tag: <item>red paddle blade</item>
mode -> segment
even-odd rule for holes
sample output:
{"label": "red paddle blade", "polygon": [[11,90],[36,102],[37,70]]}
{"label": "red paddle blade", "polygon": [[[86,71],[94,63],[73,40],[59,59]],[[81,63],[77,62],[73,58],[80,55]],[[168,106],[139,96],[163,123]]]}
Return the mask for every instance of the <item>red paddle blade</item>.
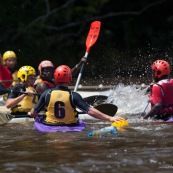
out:
{"label": "red paddle blade", "polygon": [[96,42],[99,35],[101,23],[100,21],[94,21],[93,23],[92,21],[90,28],[86,41],[86,49],[87,47],[86,52],[89,52],[90,47]]}

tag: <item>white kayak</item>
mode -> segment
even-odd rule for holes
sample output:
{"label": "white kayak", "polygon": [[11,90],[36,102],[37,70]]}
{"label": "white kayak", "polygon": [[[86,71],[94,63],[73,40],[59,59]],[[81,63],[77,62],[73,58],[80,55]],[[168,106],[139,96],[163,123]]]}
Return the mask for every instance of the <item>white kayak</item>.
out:
{"label": "white kayak", "polygon": [[[13,123],[21,123],[30,122],[34,121],[34,119],[29,117],[29,116],[25,114],[26,115],[11,115],[9,111],[9,110],[5,109],[7,110],[4,109],[3,114],[1,111],[0,116],[0,124]],[[109,114],[110,116],[114,116],[116,113],[118,109],[118,107],[116,105],[108,103],[102,103],[104,104],[100,104],[95,106],[93,106],[97,109],[102,112],[106,114]],[[88,119],[93,119],[97,120],[96,119],[83,112],[79,112],[78,110],[79,119],[83,120]],[[40,117],[42,117],[41,114]]]}
{"label": "white kayak", "polygon": [[[16,118],[11,119],[8,123],[21,123],[30,122],[34,122],[34,118],[25,117],[21,117],[21,118],[18,117]],[[4,106],[0,106],[0,117],[2,113],[4,116],[4,114],[9,115],[10,114],[10,110],[8,109]],[[79,114],[79,118],[83,120],[88,119],[95,119],[87,114]]]}
{"label": "white kayak", "polygon": [[[76,91],[84,98],[97,95],[108,96],[109,96],[109,95],[111,91],[112,90],[108,90],[104,91]],[[21,118],[14,118],[9,121],[9,123],[16,123],[27,122],[31,122],[35,120],[32,118],[27,117],[23,117]],[[5,107],[5,103],[6,102],[2,101],[2,96],[0,99],[1,104],[0,105],[0,115],[3,114],[10,114],[10,110]],[[80,113],[79,118],[83,120],[86,119],[95,119],[87,114],[81,114]]]}

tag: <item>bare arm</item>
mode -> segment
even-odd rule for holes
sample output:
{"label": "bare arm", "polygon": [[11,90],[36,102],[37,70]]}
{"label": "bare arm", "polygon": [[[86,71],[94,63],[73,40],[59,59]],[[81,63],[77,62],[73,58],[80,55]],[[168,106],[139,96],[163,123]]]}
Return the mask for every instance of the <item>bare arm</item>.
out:
{"label": "bare arm", "polygon": [[33,107],[29,113],[28,111],[28,115],[29,115],[34,118],[37,118],[35,117],[39,114],[35,112]]}
{"label": "bare arm", "polygon": [[155,115],[162,109],[163,103],[159,103],[155,104],[152,108],[143,118],[146,119],[150,117],[153,117]]}
{"label": "bare arm", "polygon": [[86,61],[87,61],[85,57],[83,57],[83,59],[82,57],[80,61],[73,69],[72,67],[71,71],[74,77],[76,74],[79,70],[83,62],[86,63]]}
{"label": "bare arm", "polygon": [[112,122],[124,120],[124,118],[117,116],[112,117],[99,111],[93,107],[91,107],[90,109],[89,107],[88,113],[89,115],[95,118],[107,121]]}
{"label": "bare arm", "polygon": [[48,89],[48,87],[45,83],[41,82],[37,84],[36,89],[36,90],[38,94],[42,94],[44,91]]}
{"label": "bare arm", "polygon": [[41,97],[39,99],[39,100],[35,106],[34,105],[34,109],[33,107],[29,113],[28,111],[28,115],[32,116],[30,117],[36,118],[36,117],[41,110],[43,110],[46,105],[46,101],[45,98],[47,94],[50,90],[46,91],[41,95]]}
{"label": "bare arm", "polygon": [[11,108],[15,107],[19,102],[23,100],[23,99],[26,95],[27,94],[23,94],[15,98],[9,98],[6,102],[6,106],[8,109]]}
{"label": "bare arm", "polygon": [[15,98],[11,98],[7,99],[6,103],[6,107],[8,108],[12,108],[15,107],[18,103],[24,99],[24,97],[29,96],[31,96],[35,93],[31,90],[29,90],[25,93],[27,94],[23,94]]}

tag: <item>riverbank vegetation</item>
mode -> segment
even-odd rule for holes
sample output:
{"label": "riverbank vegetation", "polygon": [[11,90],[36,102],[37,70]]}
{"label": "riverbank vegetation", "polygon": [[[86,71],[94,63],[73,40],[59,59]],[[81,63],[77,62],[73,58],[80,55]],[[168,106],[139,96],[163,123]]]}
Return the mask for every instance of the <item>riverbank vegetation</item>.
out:
{"label": "riverbank vegetation", "polygon": [[127,76],[131,75],[137,76],[141,75],[150,76],[150,66],[153,60],[158,59],[165,59],[172,63],[173,31],[173,13],[171,0],[142,0],[138,1],[132,0],[68,0],[64,1],[60,0],[15,0],[11,1],[2,1],[0,7],[1,15],[0,24],[1,28],[0,37],[1,54],[7,50],[14,50],[18,57],[18,66],[27,65],[31,65],[37,68],[37,64],[42,60],[47,59],[52,60],[56,66],[62,64],[66,64],[73,67],[85,53],[85,40],[88,33],[91,21],[100,20],[102,24],[98,41],[91,49],[88,59],[89,65],[85,67],[84,76]]}

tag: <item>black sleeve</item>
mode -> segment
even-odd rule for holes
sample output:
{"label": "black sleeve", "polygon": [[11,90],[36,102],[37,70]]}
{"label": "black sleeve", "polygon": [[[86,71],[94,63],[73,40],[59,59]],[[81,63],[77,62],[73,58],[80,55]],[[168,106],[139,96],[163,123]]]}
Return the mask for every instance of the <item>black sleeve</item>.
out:
{"label": "black sleeve", "polygon": [[[8,98],[16,98],[22,94],[17,92],[25,92],[26,90],[25,86],[20,84],[17,85],[12,87],[9,89],[13,91],[8,95]],[[15,91],[16,91],[16,92],[15,93]]]}
{"label": "black sleeve", "polygon": [[92,107],[84,101],[81,96],[81,95],[75,92],[72,92],[72,101],[75,106],[81,110],[87,113],[89,108]]}
{"label": "black sleeve", "polygon": [[44,91],[42,95],[40,96],[39,100],[35,106],[34,108],[34,112],[38,113],[42,110],[43,110],[46,105],[46,98],[48,91],[49,90],[51,90],[49,89],[45,91]]}

